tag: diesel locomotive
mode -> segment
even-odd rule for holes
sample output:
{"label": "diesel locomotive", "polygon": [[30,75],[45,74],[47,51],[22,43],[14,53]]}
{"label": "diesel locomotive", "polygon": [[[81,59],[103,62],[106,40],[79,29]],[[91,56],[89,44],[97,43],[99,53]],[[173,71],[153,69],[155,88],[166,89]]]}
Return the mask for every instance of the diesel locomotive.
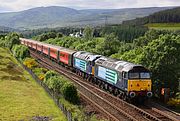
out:
{"label": "diesel locomotive", "polygon": [[151,90],[152,84],[149,70],[144,67],[141,65],[135,64],[125,61],[114,59],[100,55],[98,55],[91,53],[83,51],[77,51],[70,49],[45,43],[32,40],[23,38],[20,38],[22,44],[37,52],[42,54],[51,59],[52,59],[58,63],[65,66],[74,71],[78,74],[89,80],[90,80],[95,83],[101,88],[105,89],[118,96],[124,99],[148,98],[152,97],[152,93]]}

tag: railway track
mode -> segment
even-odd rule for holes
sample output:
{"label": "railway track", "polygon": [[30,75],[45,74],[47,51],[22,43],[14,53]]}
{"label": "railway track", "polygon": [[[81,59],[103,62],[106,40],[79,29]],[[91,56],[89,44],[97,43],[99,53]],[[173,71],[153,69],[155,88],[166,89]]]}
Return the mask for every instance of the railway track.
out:
{"label": "railway track", "polygon": [[54,62],[40,54],[38,54],[35,52],[31,50],[30,49],[31,56],[37,59],[40,65],[52,70],[54,70],[64,75],[73,81],[77,87],[81,95],[82,96],[93,104],[96,108],[97,109],[108,117],[109,120],[119,121],[123,120],[144,121],[150,120],[159,121],[164,121],[169,120],[167,121],[174,120],[170,117],[164,116],[158,112],[153,111],[149,108],[150,109],[139,108],[122,100],[117,97],[113,96],[110,94],[90,84],[81,77],[74,73],[69,70],[68,70]]}
{"label": "railway track", "polygon": [[163,117],[161,118],[166,117],[167,117],[173,120],[174,121],[180,121],[180,114],[173,111],[167,108],[162,106],[157,103],[156,103],[153,101],[149,102],[151,103],[146,104],[147,107],[151,108],[152,111],[157,113],[161,115]]}
{"label": "railway track", "polygon": [[131,120],[135,120],[128,114],[123,114],[122,112],[118,111],[118,107],[117,109],[114,105],[109,105],[111,104],[103,99],[103,98],[96,94],[87,87],[78,82],[79,81],[70,74],[72,73],[67,73],[67,71],[61,69],[56,65],[52,66],[52,65],[47,63],[48,60],[50,63],[50,60],[38,55],[32,51],[31,52],[31,56],[37,59],[42,59],[41,60],[41,61],[39,60],[39,64],[42,66],[52,70],[54,70],[64,75],[70,79],[74,82],[81,96],[92,103],[94,107],[100,111],[102,113],[107,116],[108,120],[117,121],[121,120],[124,121]]}

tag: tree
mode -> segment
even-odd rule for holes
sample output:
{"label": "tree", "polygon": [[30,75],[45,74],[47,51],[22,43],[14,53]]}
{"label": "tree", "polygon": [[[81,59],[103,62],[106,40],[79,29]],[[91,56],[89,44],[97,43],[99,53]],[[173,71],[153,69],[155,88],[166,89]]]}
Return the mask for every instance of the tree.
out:
{"label": "tree", "polygon": [[178,82],[180,79],[180,52],[180,37],[179,35],[166,33],[156,32],[151,31],[146,34],[143,38],[145,38],[144,43],[142,38],[140,41],[142,43],[137,46],[132,50],[123,53],[119,53],[112,55],[115,58],[117,58],[131,62],[139,64],[141,64],[149,69],[152,73],[153,89],[160,89],[163,87],[167,87],[174,91],[175,92],[177,92],[178,88]]}
{"label": "tree", "polygon": [[145,32],[149,29],[146,27],[142,26],[138,26],[122,25],[113,25],[115,26],[111,25],[113,26],[107,26],[103,28],[102,29],[101,35],[104,36],[105,36],[112,33],[117,37],[119,41],[126,42],[132,42],[134,39],[139,37],[145,34]]}
{"label": "tree", "polygon": [[19,35],[20,34],[14,33],[9,33],[5,38],[5,46],[11,49],[13,46],[13,45],[18,44],[20,44]]}
{"label": "tree", "polygon": [[93,34],[94,32],[92,28],[88,27],[86,27],[83,32],[84,34],[85,39],[88,40],[92,40],[93,38]]}
{"label": "tree", "polygon": [[54,38],[52,39],[56,38],[56,33],[54,32],[47,32],[49,33],[44,33],[34,38],[37,40],[43,42],[41,41],[45,41],[51,38]]}
{"label": "tree", "polygon": [[63,36],[63,34],[59,32],[56,34],[57,39],[58,38],[64,37]]}
{"label": "tree", "polygon": [[154,40],[151,42],[145,47],[144,47],[141,58],[141,63],[147,67],[152,71],[153,76],[153,80],[156,80],[161,86],[165,87],[169,87],[172,89],[176,92],[178,88],[178,81],[180,77],[180,54],[180,36],[176,36],[171,34],[167,34],[165,35],[161,35],[159,38],[159,39]]}
{"label": "tree", "polygon": [[97,49],[97,53],[107,56],[109,56],[113,54],[118,52],[119,45],[120,43],[117,38],[114,34],[109,34],[111,35],[106,35],[105,38],[104,42],[102,44],[98,45]]}

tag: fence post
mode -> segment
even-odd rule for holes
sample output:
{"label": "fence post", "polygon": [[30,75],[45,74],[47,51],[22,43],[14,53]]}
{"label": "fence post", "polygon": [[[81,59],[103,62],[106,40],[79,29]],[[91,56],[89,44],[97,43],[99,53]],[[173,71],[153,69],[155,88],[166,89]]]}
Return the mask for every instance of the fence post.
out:
{"label": "fence post", "polygon": [[72,121],[72,116],[71,112],[68,111],[69,117],[69,121]]}

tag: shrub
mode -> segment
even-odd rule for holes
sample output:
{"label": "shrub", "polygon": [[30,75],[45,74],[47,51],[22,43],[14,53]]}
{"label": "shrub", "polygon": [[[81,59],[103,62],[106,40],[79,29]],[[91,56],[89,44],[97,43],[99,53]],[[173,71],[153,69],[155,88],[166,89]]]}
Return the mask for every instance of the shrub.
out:
{"label": "shrub", "polygon": [[61,93],[64,97],[67,100],[72,103],[76,103],[80,100],[79,99],[76,87],[71,83],[67,81],[63,77],[59,76],[56,72],[52,71],[47,71],[49,72],[46,72],[45,76],[43,82],[44,80],[44,82],[48,87],[50,89],[54,91],[54,92]]}
{"label": "shrub", "polygon": [[30,56],[30,54],[28,49],[29,48],[23,45],[14,45],[12,49],[13,55],[20,60],[26,59],[25,58]]}
{"label": "shrub", "polygon": [[9,33],[5,38],[5,46],[11,49],[12,49],[13,45],[18,44],[20,44],[19,35],[20,34],[14,33]]}
{"label": "shrub", "polygon": [[45,80],[43,81],[46,81],[53,76],[58,76],[58,74],[54,71],[50,71],[46,72],[45,76]]}
{"label": "shrub", "polygon": [[48,70],[49,69],[43,68],[36,68],[32,70],[34,71],[33,72],[37,75],[44,74],[45,75]]}
{"label": "shrub", "polygon": [[72,103],[77,103],[79,100],[77,89],[72,83],[68,82],[66,82],[61,89],[62,95],[63,93],[64,98]]}
{"label": "shrub", "polygon": [[48,80],[49,84],[48,82],[49,85],[47,86],[55,92],[58,92],[58,94],[65,83],[65,81],[60,78],[56,76],[53,76],[49,78]]}
{"label": "shrub", "polygon": [[36,61],[35,60],[35,59],[30,58],[26,58],[23,63],[25,66],[31,69],[37,67],[38,65]]}
{"label": "shrub", "polygon": [[49,79],[54,76],[58,76],[59,75],[55,72],[53,71],[49,71],[47,72],[46,72],[45,76],[43,82],[44,80],[44,82],[49,88],[48,84],[49,86]]}
{"label": "shrub", "polygon": [[168,102],[167,104],[170,106],[172,106],[179,107],[180,109],[180,99],[171,98]]}
{"label": "shrub", "polygon": [[42,81],[44,80],[45,75],[43,74],[39,74],[38,78]]}

